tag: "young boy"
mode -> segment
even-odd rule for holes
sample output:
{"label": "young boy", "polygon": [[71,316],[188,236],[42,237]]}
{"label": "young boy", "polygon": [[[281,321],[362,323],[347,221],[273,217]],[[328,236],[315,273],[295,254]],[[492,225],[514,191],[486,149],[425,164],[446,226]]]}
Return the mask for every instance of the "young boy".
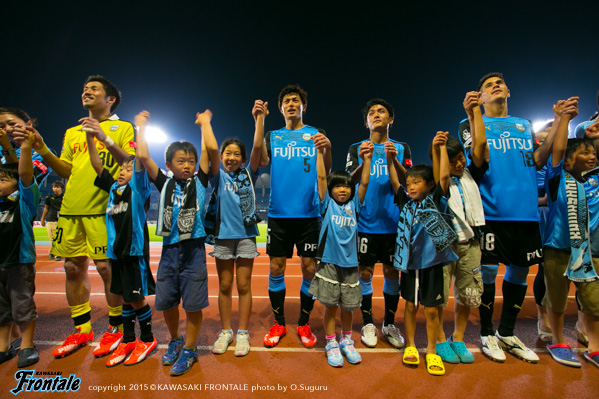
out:
{"label": "young boy", "polygon": [[[98,176],[93,184],[110,194],[106,212],[108,240],[107,254],[111,258],[112,270],[111,293],[121,296],[123,303],[123,339],[106,363],[106,367],[113,367],[123,362],[127,366],[136,364],[142,361],[156,349],[157,342],[152,333],[151,316],[152,312],[144,297],[155,293],[155,283],[150,269],[149,254],[149,236],[146,221],[146,212],[149,206],[150,187],[146,172],[141,162],[135,162],[135,156],[128,157],[121,166],[121,170],[116,181],[103,166],[96,147],[103,144],[95,140],[93,133],[87,132],[87,146],[91,162]],[[150,114],[145,111],[136,116],[135,121],[138,128],[145,128]],[[136,316],[139,321],[141,333],[139,341],[135,336],[135,322]]]}
{"label": "young boy", "polygon": [[[399,272],[392,266],[399,212],[393,204],[394,193],[390,183],[387,168],[401,164],[406,168],[411,166],[411,152],[407,144],[389,138],[389,132],[394,121],[394,108],[386,101],[379,98],[368,100],[362,112],[365,124],[370,134],[369,138],[351,145],[348,151],[346,169],[352,176],[354,184],[359,182],[363,165],[363,152],[371,149],[374,150],[370,175],[370,185],[358,222],[359,256],[359,278],[362,295],[361,311],[363,320],[363,326],[361,332],[361,342],[368,347],[376,347],[378,340],[372,312],[372,298],[373,294],[372,281],[375,263],[381,262],[384,279],[383,291],[385,311],[381,331],[391,345],[397,348],[403,347],[404,340],[394,322],[400,295]],[[384,149],[387,141],[391,141],[397,150],[397,155],[392,165],[388,165]]]}
{"label": "young boy", "polygon": [[[150,178],[161,194],[156,234],[163,237],[162,253],[158,269],[155,308],[163,313],[171,338],[167,351],[162,357],[162,365],[171,366],[170,375],[175,376],[187,373],[197,359],[196,341],[202,322],[202,309],[208,306],[207,275],[204,241],[206,236],[203,224],[205,193],[209,178],[208,173],[214,176],[218,173],[219,163],[219,153],[210,122],[213,114],[207,110],[196,115],[196,124],[200,126],[202,131],[202,150],[198,169],[195,173],[198,158],[196,149],[191,143],[182,141],[170,144],[166,149],[165,156],[167,169],[172,172],[172,177],[167,177],[150,157],[143,123],[138,133],[136,158],[142,162]],[[186,335],[185,342],[179,332],[179,305],[180,301],[186,313]]]}
{"label": "young boy", "polygon": [[[425,312],[428,341],[426,359],[427,371],[432,375],[443,375],[445,371],[441,357],[437,355],[435,345],[439,334],[440,324],[439,316],[444,300],[443,266],[458,259],[449,246],[457,239],[456,235],[443,218],[442,213],[446,212],[449,181],[449,165],[446,148],[448,132],[438,132],[433,141],[433,168],[426,165],[416,165],[399,177],[405,181],[406,192],[401,187],[395,168],[389,168],[389,178],[396,194],[396,203],[400,210],[394,266],[402,272],[401,280],[402,284],[401,295],[406,301],[404,321],[406,330],[406,346],[403,358],[404,364],[419,365],[419,355],[414,343],[417,310],[420,303],[425,307]],[[394,161],[396,153],[395,147],[389,142],[385,148],[389,164]],[[437,178],[439,183],[435,185]]]}
{"label": "young boy", "polygon": [[[47,196],[45,202],[44,210],[41,217],[41,224],[46,227],[49,239],[53,243],[56,228],[63,197],[64,185],[61,181],[55,181],[52,185],[53,194]],[[60,261],[63,259],[59,256],[55,256],[50,248],[49,259],[52,260]]]}
{"label": "young boy", "polygon": [[[448,202],[451,218],[451,226],[459,238],[452,246],[453,251],[459,256],[458,260],[444,267],[444,301],[443,308],[447,307],[452,280],[455,299],[454,311],[455,315],[453,333],[446,342],[442,327],[440,330],[439,341],[436,346],[437,352],[446,363],[474,363],[474,356],[466,347],[463,340],[471,308],[479,308],[483,287],[480,271],[481,253],[479,239],[479,227],[485,223],[481,198],[477,183],[488,167],[485,157],[487,142],[479,102],[480,96],[479,92],[468,92],[463,104],[469,119],[474,124],[478,124],[479,128],[472,130],[477,133],[472,136],[472,162],[467,168],[464,148],[457,138],[448,136],[446,145],[450,170],[449,190],[451,194]],[[442,324],[443,316],[442,312],[440,318]],[[429,155],[432,159],[432,150]]]}
{"label": "young boy", "polygon": [[297,253],[301,258],[302,282],[300,290],[300,313],[297,330],[301,341],[305,347],[310,348],[316,344],[316,338],[309,325],[309,316],[313,308],[314,299],[307,293],[313,277],[320,225],[319,204],[317,188],[316,161],[316,150],[323,147],[325,168],[328,174],[332,165],[330,143],[322,130],[303,124],[303,115],[307,106],[307,93],[297,85],[290,85],[283,88],[278,97],[279,110],[285,119],[285,128],[266,133],[263,157],[260,166],[266,166],[271,160],[271,191],[269,203],[267,253],[270,258],[269,287],[269,298],[276,321],[264,338],[264,346],[273,348],[287,332],[284,310],[284,305],[286,293],[285,280],[286,259],[293,257],[293,247],[297,246]]}
{"label": "young boy", "polygon": [[35,285],[35,250],[32,224],[36,214],[40,196],[39,189],[34,178],[31,154],[35,136],[30,134],[20,142],[22,151],[18,164],[0,165],[0,238],[4,246],[0,259],[0,364],[16,355],[9,342],[11,328],[13,321],[19,328],[22,339],[17,365],[19,367],[26,367],[39,362],[39,354],[33,343],[33,338],[37,315],[34,299]]}
{"label": "young boy", "polygon": [[599,366],[599,278],[597,274],[599,267],[599,258],[593,257],[591,240],[589,232],[589,209],[587,204],[585,187],[582,183],[582,173],[594,168],[597,162],[595,151],[592,142],[586,139],[567,139],[569,120],[578,113],[576,98],[571,98],[565,103],[557,136],[554,143],[552,157],[548,166],[546,180],[546,190],[548,195],[549,211],[544,237],[545,251],[545,269],[546,293],[542,304],[547,307],[547,312],[553,335],[553,342],[546,346],[554,361],[572,367],[581,367],[580,361],[575,357],[569,345],[566,344],[563,334],[564,312],[566,308],[570,281],[574,282],[582,312],[582,320],[587,332],[589,343],[585,358]]}

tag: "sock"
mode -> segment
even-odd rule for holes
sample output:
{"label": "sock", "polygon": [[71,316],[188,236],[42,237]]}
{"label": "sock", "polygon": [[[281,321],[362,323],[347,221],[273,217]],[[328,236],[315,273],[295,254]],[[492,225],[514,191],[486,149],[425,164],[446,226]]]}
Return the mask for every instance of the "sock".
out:
{"label": "sock", "polygon": [[127,343],[135,341],[136,337],[135,336],[135,330],[136,312],[133,307],[129,304],[124,304],[122,307],[123,331],[123,338],[122,342]]}
{"label": "sock", "polygon": [[327,342],[336,342],[336,335],[334,334],[332,335],[325,335]]}
{"label": "sock", "polygon": [[194,352],[197,352],[197,346],[192,347],[186,346],[184,345],[182,349],[182,350],[186,350]]}
{"label": "sock", "polygon": [[312,295],[307,295],[302,291],[300,291],[300,314],[298,322],[298,326],[303,326],[308,324],[311,311],[313,310],[314,302]]}
{"label": "sock", "polygon": [[[152,311],[149,305],[147,304],[139,309],[135,311],[140,327],[140,337],[141,341],[146,342],[153,342],[154,338],[152,331]],[[124,317],[124,310],[123,315]]]}
{"label": "sock", "polygon": [[364,280],[359,277],[359,281],[362,292],[362,296],[361,311],[364,325],[370,324],[374,324],[372,314],[372,296],[373,292],[372,285],[372,279],[368,280]]}
{"label": "sock", "polygon": [[498,331],[501,336],[513,336],[517,316],[520,311],[526,295],[527,286],[512,283],[504,279],[502,288],[503,294],[503,305],[500,323]]}
{"label": "sock", "polygon": [[119,331],[123,332],[123,325],[122,327],[123,322],[122,317],[122,305],[118,305],[120,306],[113,307],[109,306],[109,325],[113,327],[118,327]]}
{"label": "sock", "polygon": [[80,305],[70,306],[69,307],[74,324],[76,328],[80,328],[81,333],[89,334],[91,331],[91,309],[90,302],[88,301],[85,303]]}
{"label": "sock", "polygon": [[284,305],[286,293],[285,285],[284,274],[277,276],[272,276],[269,272],[269,296],[271,304],[272,309],[276,320],[279,325],[285,326]]}
{"label": "sock", "polygon": [[237,335],[244,334],[248,334],[249,336],[249,334],[248,330],[238,330],[237,333]]}
{"label": "sock", "polygon": [[342,337],[346,338],[351,339],[352,333],[351,329],[350,331],[341,331],[341,333]]}
{"label": "sock", "polygon": [[384,298],[385,308],[384,325],[394,324],[395,317],[395,313],[397,309],[400,295],[399,296],[400,285],[399,280],[391,280],[384,278],[383,292]]}
{"label": "sock", "polygon": [[492,321],[492,317],[494,308],[495,290],[495,284],[483,284],[483,293],[481,296],[481,304],[479,307],[479,313],[481,325],[481,331],[480,335],[483,336],[494,335],[494,331]]}

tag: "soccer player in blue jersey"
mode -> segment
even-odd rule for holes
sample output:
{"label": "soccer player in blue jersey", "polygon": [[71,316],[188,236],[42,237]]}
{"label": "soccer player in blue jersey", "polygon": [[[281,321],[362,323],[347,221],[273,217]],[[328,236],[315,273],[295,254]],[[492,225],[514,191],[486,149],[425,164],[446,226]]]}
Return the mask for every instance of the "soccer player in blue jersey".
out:
{"label": "soccer player in blue jersey", "polygon": [[[93,184],[110,194],[106,214],[108,239],[107,254],[111,259],[112,272],[111,276],[111,292],[121,297],[123,302],[123,338],[116,349],[110,356],[106,363],[106,367],[113,367],[124,362],[125,365],[133,365],[141,362],[157,348],[157,342],[152,333],[151,322],[152,311],[144,297],[155,294],[155,282],[150,269],[149,254],[149,235],[146,222],[146,212],[149,207],[150,185],[142,163],[131,156],[123,162],[117,180],[104,168],[96,147],[98,142],[91,132],[86,132],[87,146],[91,163],[98,176]],[[149,119],[149,112],[143,111],[135,117],[135,125],[140,129],[145,129]],[[137,317],[140,327],[140,340],[135,338],[135,321]]]}
{"label": "soccer player in blue jersey", "polygon": [[[369,184],[372,149],[364,153],[364,167],[360,176],[360,186],[356,189],[349,174],[344,171],[336,171],[326,176],[321,148],[317,156],[318,188],[323,223],[319,238],[318,255],[319,262],[316,273],[309,290],[325,307],[324,316],[324,323],[326,338],[326,352],[328,364],[334,367],[343,367],[343,354],[349,363],[356,364],[361,363],[361,355],[356,351],[352,338],[353,311],[360,306],[362,296],[358,278],[358,266],[357,249],[358,245],[357,224],[358,215],[362,207]],[[339,343],[336,339],[335,323],[338,306],[340,309],[342,329]]]}
{"label": "soccer player in blue jersey", "polygon": [[384,281],[383,289],[385,312],[382,333],[393,347],[401,348],[404,342],[399,330],[394,326],[395,313],[398,306],[400,291],[399,272],[392,267],[399,213],[397,207],[393,206],[394,192],[389,181],[387,159],[385,152],[385,143],[390,142],[395,147],[394,168],[402,164],[406,167],[411,167],[411,153],[407,144],[389,138],[389,132],[394,120],[394,109],[388,102],[379,98],[368,100],[363,110],[364,122],[370,133],[370,138],[351,145],[348,151],[346,169],[353,177],[354,183],[358,183],[361,175],[364,151],[373,151],[370,175],[370,187],[366,195],[366,200],[358,222],[359,250],[358,254],[359,264],[359,279],[363,298],[361,308],[363,323],[361,342],[368,347],[375,347],[377,343],[377,329],[374,324],[372,312],[372,281],[375,262],[382,262]]}
{"label": "soccer player in blue jersey", "polygon": [[[479,310],[481,321],[481,341],[483,353],[493,360],[500,362],[506,361],[503,349],[523,360],[533,363],[539,362],[538,356],[521,342],[514,334],[515,323],[525,297],[527,286],[526,278],[530,266],[542,262],[542,246],[538,224],[536,170],[545,166],[555,135],[553,131],[539,148],[533,151],[532,123],[526,119],[509,116],[507,103],[510,93],[501,73],[490,73],[480,79],[477,91],[481,93],[480,99],[485,111],[483,116],[488,146],[486,157],[490,167],[479,181],[479,185],[486,221],[481,237],[483,293]],[[506,272],[502,286],[503,296],[503,306],[499,328],[495,333],[492,321],[496,277],[499,263],[506,264]],[[475,127],[466,119],[460,123],[459,137],[470,157],[471,129]]]}
{"label": "soccer player in blue jersey", "polygon": [[316,151],[322,147],[326,173],[331,169],[331,144],[323,131],[304,124],[303,118],[307,105],[307,94],[299,85],[288,85],[279,93],[278,102],[279,109],[285,119],[285,127],[266,133],[262,167],[271,161],[271,188],[268,218],[267,252],[270,258],[269,295],[276,322],[264,338],[264,346],[273,348],[286,333],[284,306],[286,292],[284,275],[287,259],[293,257],[293,247],[297,246],[297,253],[301,258],[302,281],[300,293],[300,315],[298,323],[298,333],[304,346],[310,348],[316,344],[316,338],[309,327],[309,317],[314,301],[308,291],[314,272],[320,222],[316,167]]}

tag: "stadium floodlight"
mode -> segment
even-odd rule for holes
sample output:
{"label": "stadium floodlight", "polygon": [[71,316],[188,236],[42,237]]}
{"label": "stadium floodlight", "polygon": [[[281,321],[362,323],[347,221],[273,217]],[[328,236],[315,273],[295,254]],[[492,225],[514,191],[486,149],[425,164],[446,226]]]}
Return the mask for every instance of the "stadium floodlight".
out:
{"label": "stadium floodlight", "polygon": [[160,127],[148,125],[146,128],[146,138],[147,142],[156,143],[163,143],[167,141],[168,137],[167,135]]}
{"label": "stadium floodlight", "polygon": [[547,124],[554,121],[552,120],[554,119],[547,119],[545,120],[538,120],[534,122],[533,123],[533,128],[534,132],[538,132]]}

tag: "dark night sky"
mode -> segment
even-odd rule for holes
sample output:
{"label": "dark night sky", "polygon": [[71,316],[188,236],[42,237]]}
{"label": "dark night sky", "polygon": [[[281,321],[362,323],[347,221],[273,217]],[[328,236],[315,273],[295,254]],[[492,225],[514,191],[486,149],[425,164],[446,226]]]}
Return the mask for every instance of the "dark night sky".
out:
{"label": "dark night sky", "polygon": [[[436,130],[457,131],[458,122],[465,116],[462,105],[465,92],[475,89],[479,77],[490,71],[503,71],[512,96],[509,101],[510,114],[535,120],[551,118],[551,106],[557,99],[580,95],[580,115],[574,123],[585,121],[596,109],[596,95],[599,88],[596,17],[599,7],[587,8],[572,0],[558,7],[550,2],[448,2],[439,6],[431,2],[407,5],[364,2],[354,5],[326,2],[213,2],[209,5],[185,7],[178,2],[129,2],[91,3],[72,5],[31,2],[17,6],[2,6],[2,82],[0,106],[18,106],[38,118],[38,128],[50,146],[60,150],[63,132],[85,114],[80,99],[82,84],[88,75],[99,73],[113,81],[123,93],[123,102],[117,112],[122,119],[131,120],[143,108],[153,113],[151,123],[159,125],[174,139],[187,139],[199,144],[199,129],[194,124],[195,112],[209,107],[214,112],[213,125],[219,143],[228,136],[239,136],[249,145],[253,134],[252,103],[257,97],[270,102],[270,114],[265,125],[269,131],[285,124],[275,105],[279,90],[288,83],[298,83],[309,92],[305,123],[326,129],[333,145],[334,170],[344,167],[348,145],[367,137],[360,110],[371,97],[384,97],[395,107],[396,119],[390,136],[407,142],[412,148],[416,162],[427,162],[426,149]],[[163,145],[154,145],[152,152],[159,164],[163,164]]]}

